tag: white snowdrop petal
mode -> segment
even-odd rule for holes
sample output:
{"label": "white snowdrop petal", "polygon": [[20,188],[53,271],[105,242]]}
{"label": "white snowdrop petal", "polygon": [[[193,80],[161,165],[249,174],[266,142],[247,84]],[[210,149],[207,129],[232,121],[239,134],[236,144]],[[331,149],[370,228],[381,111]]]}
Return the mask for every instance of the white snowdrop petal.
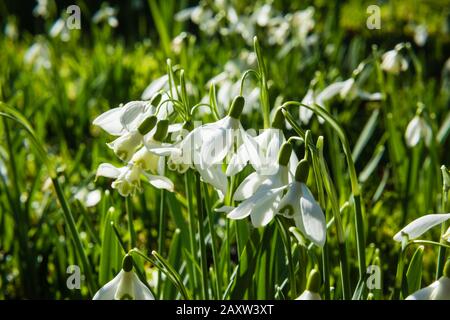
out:
{"label": "white snowdrop petal", "polygon": [[166,177],[159,175],[157,175],[145,174],[150,184],[159,189],[164,189],[169,191],[172,192],[174,191],[174,185],[172,181]]}
{"label": "white snowdrop petal", "polygon": [[120,119],[121,125],[129,131],[137,130],[137,128],[141,121],[144,121],[139,116],[143,114],[145,110],[145,103],[142,101],[130,101],[123,106],[123,110]]}
{"label": "white snowdrop petal", "polygon": [[450,212],[445,214],[431,214],[423,216],[417,219],[410,223],[396,234],[393,239],[396,241],[401,242],[404,234],[408,235],[409,239],[414,239],[420,236],[427,231],[433,227],[442,223],[450,218]]}
{"label": "white snowdrop petal", "polygon": [[209,128],[202,130],[202,134],[204,130],[209,132],[210,136],[208,140],[206,140],[200,151],[201,155],[201,161],[203,167],[210,166],[216,164],[222,163],[223,160],[227,155],[233,146],[232,131],[226,128],[214,127],[216,128]]}
{"label": "white snowdrop petal", "polygon": [[165,75],[161,77],[156,79],[150,83],[148,87],[146,88],[142,94],[141,99],[144,100],[148,100],[152,99],[155,94],[162,89],[168,84],[168,75]]}
{"label": "white snowdrop petal", "polygon": [[86,207],[93,207],[99,203],[101,199],[101,191],[99,190],[94,190],[92,191],[87,193],[86,197],[85,202]]}
{"label": "white snowdrop petal", "polygon": [[133,274],[134,292],[134,296],[135,300],[155,300],[154,296],[153,295],[149,289],[138,277],[134,272]]}
{"label": "white snowdrop petal", "polygon": [[241,204],[230,212],[228,213],[227,217],[231,219],[235,219],[236,220],[245,218],[250,215],[251,212],[255,204],[255,203],[254,199],[250,198],[241,203]]}
{"label": "white snowdrop petal", "polygon": [[300,200],[301,213],[302,217],[305,234],[312,242],[321,247],[325,244],[326,236],[326,223],[324,214],[322,210],[307,187],[302,183],[302,196]]}
{"label": "white snowdrop petal", "polygon": [[345,82],[343,81],[339,81],[341,82],[336,82],[331,84],[318,94],[317,97],[316,101],[320,101],[325,102],[333,98],[338,94],[339,94],[344,87],[345,87]]}
{"label": "white snowdrop petal", "polygon": [[300,296],[295,299],[298,300],[322,300],[319,294],[314,292],[308,291],[310,290],[305,290]]}
{"label": "white snowdrop petal", "polygon": [[416,115],[409,123],[406,130],[405,134],[405,138],[406,142],[409,147],[413,147],[417,145],[419,143],[421,136],[421,129],[420,118]]}
{"label": "white snowdrop petal", "polygon": [[237,207],[227,206],[222,206],[220,207],[215,209],[214,211],[220,213],[227,213],[227,214],[229,213]]}
{"label": "white snowdrop petal", "polygon": [[431,284],[430,285],[415,292],[406,298],[405,300],[431,300],[431,296],[433,292],[439,284],[439,283],[440,282],[436,281]]}
{"label": "white snowdrop petal", "polygon": [[120,121],[122,113],[122,107],[118,107],[109,110],[101,115],[94,119],[93,124],[100,127],[108,133],[112,135],[118,136],[124,133],[125,130]]}
{"label": "white snowdrop petal", "polygon": [[111,164],[107,163],[103,163],[99,165],[99,166],[96,173],[97,176],[101,176],[109,178],[117,178],[120,174],[121,172],[119,168],[117,168]]}
{"label": "white snowdrop petal", "polygon": [[114,300],[115,294],[117,290],[117,288],[122,276],[122,274],[120,271],[112,280],[107,283],[97,291],[93,298],[93,300]]}
{"label": "white snowdrop petal", "polygon": [[253,195],[258,189],[266,178],[267,177],[260,176],[257,172],[253,172],[242,181],[242,182],[235,191],[233,198],[234,201],[241,201],[247,199]]}

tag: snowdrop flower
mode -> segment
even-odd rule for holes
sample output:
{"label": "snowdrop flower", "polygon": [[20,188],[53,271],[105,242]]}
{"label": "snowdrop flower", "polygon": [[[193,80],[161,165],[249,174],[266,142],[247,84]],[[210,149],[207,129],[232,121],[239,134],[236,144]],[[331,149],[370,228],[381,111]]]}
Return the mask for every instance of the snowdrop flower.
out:
{"label": "snowdrop flower", "polygon": [[143,139],[146,134],[155,126],[157,120],[155,116],[150,116],[145,120],[135,129],[130,130],[110,143],[107,144],[122,161],[128,162],[131,158],[138,147],[143,143]]}
{"label": "snowdrop flower", "polygon": [[411,295],[406,298],[406,300],[450,300],[450,259],[445,263],[444,269],[443,276],[441,277],[430,285],[417,291]]}
{"label": "snowdrop flower", "polygon": [[283,17],[279,16],[274,18],[270,20],[268,27],[268,43],[271,45],[281,45],[285,43],[287,36],[288,38],[290,27],[289,22]]}
{"label": "snowdrop flower", "polygon": [[49,14],[49,7],[50,5],[48,0],[36,0],[37,3],[33,10],[33,14],[36,18],[37,17],[47,18]]}
{"label": "snowdrop flower", "polygon": [[296,300],[322,300],[319,293],[320,289],[320,284],[321,280],[320,278],[320,274],[317,270],[313,269],[310,273],[307,284],[306,289],[300,296],[295,299]]}
{"label": "snowdrop flower", "polygon": [[[311,88],[307,90],[306,96],[302,99],[302,103],[306,105],[311,105],[316,104],[320,106],[325,106],[325,104],[336,97],[345,100],[352,100],[356,98],[359,98],[363,100],[374,101],[380,100],[382,97],[380,93],[369,93],[359,88],[359,86],[353,77],[346,80],[334,82],[326,87],[320,92]],[[299,112],[299,118],[304,124],[308,124],[313,114],[313,111],[301,106]],[[324,120],[319,116],[319,122],[323,124]]]}
{"label": "snowdrop flower", "polygon": [[[252,165],[258,166],[260,161],[257,155],[257,148],[256,143],[252,137],[245,131],[239,119],[244,107],[245,99],[241,96],[237,96],[233,101],[228,114],[224,118],[213,123],[208,124],[198,128],[195,130],[200,130],[203,142],[200,151],[200,161],[199,165],[203,169],[213,165],[222,164],[224,160],[228,155],[232,156],[241,145],[244,145],[247,150],[249,160]],[[226,169],[232,171],[235,170],[231,167]]]}
{"label": "snowdrop flower", "polygon": [[131,101],[123,106],[111,109],[94,119],[93,124],[100,127],[110,134],[119,137],[110,143],[107,144],[121,160],[128,162],[136,150],[143,142],[143,137],[154,128],[158,118],[162,118],[154,105],[158,105],[162,95],[155,95],[151,101]]}
{"label": "snowdrop flower", "polygon": [[428,33],[426,25],[419,25],[414,28],[414,40],[417,45],[421,47],[423,47],[426,43],[428,37]]}
{"label": "snowdrop flower", "polygon": [[264,27],[268,25],[271,18],[272,8],[271,4],[265,4],[253,12],[252,18],[256,21],[257,26]]}
{"label": "snowdrop flower", "polygon": [[119,23],[117,18],[117,14],[118,10],[106,4],[104,4],[94,15],[92,19],[92,23],[98,24],[103,22],[107,22],[110,27],[115,28],[117,27]]}
{"label": "snowdrop flower", "polygon": [[421,139],[425,139],[424,140],[427,146],[431,143],[432,135],[432,129],[420,114],[416,114],[413,118],[409,123],[406,130],[405,135],[405,139],[408,147],[413,148],[419,143]]}
{"label": "snowdrop flower", "polygon": [[[141,190],[141,176],[144,175],[150,184],[159,189],[164,189],[173,192],[174,186],[171,180],[163,176],[164,172],[164,159],[162,159],[148,150],[146,145],[132,155],[131,160],[126,166],[119,168],[107,163],[102,163],[97,170],[97,176],[102,176],[117,179],[111,184],[112,188],[117,189],[121,195],[125,197],[135,193]],[[145,144],[149,146],[160,145],[167,134],[168,124],[168,120],[162,120],[158,122],[156,130],[152,137]]]}
{"label": "snowdrop flower", "polygon": [[246,218],[250,215],[252,223],[255,227],[262,227],[268,224],[275,216],[277,212],[278,204],[281,199],[282,193],[286,189],[289,182],[289,172],[288,165],[292,150],[292,145],[289,143],[284,143],[280,151],[278,161],[279,166],[276,173],[268,176],[259,174],[255,172],[246,177],[236,190],[233,196],[233,201],[242,201],[239,206],[231,210],[226,217],[237,220]]}
{"label": "snowdrop flower", "polygon": [[306,184],[309,172],[309,163],[304,159],[299,162],[296,171],[295,180],[288,185],[288,190],[278,205],[278,212],[286,217],[294,219],[296,225],[303,235],[319,247],[323,247],[326,240],[326,226],[325,215],[313,196]]}
{"label": "snowdrop flower", "polygon": [[445,214],[431,214],[423,216],[417,219],[410,223],[396,234],[393,239],[398,242],[402,242],[403,237],[407,236],[409,240],[415,239],[419,237],[424,233],[435,226],[440,224],[444,222],[450,218],[450,212]]}
{"label": "snowdrop flower", "polygon": [[174,186],[172,182],[167,178],[161,175],[155,175],[149,174],[143,170],[141,166],[136,164],[130,163],[123,167],[118,168],[108,163],[103,163],[99,165],[96,175],[115,179],[111,184],[112,188],[118,190],[119,194],[124,197],[134,194],[138,191],[141,191],[141,176],[144,175],[150,184],[159,189],[164,189],[173,192]]}
{"label": "snowdrop flower", "polygon": [[122,270],[118,273],[116,277],[106,284],[94,295],[93,300],[155,300],[154,296],[144,283],[141,281],[133,271],[133,260],[131,256],[127,254],[123,259]]}
{"label": "snowdrop flower", "polygon": [[290,19],[292,26],[292,33],[294,38],[301,43],[304,43],[308,34],[315,26],[315,22],[313,16],[315,11],[313,7],[309,7],[304,10],[300,10],[293,13]]}
{"label": "snowdrop flower", "polygon": [[168,75],[164,75],[152,81],[146,88],[142,94],[141,99],[144,100],[150,100],[161,90],[170,88],[169,87],[169,79]]}
{"label": "snowdrop flower", "polygon": [[406,59],[401,55],[399,51],[403,46],[403,44],[399,44],[401,45],[397,45],[395,49],[388,51],[387,52],[383,54],[382,59],[381,68],[385,71],[389,73],[395,74],[399,74],[401,71],[405,71],[408,67],[408,63]]}
{"label": "snowdrop flower", "polygon": [[27,64],[32,65],[35,71],[42,69],[48,69],[51,67],[50,56],[50,52],[48,47],[46,43],[42,41],[36,41],[33,45],[29,47],[25,53],[24,58],[24,62]]}
{"label": "snowdrop flower", "polygon": [[70,40],[70,33],[63,18],[59,18],[59,19],[55,21],[49,32],[50,37],[54,38],[59,37],[62,41],[66,42]]}
{"label": "snowdrop flower", "polygon": [[100,202],[101,198],[101,191],[97,189],[90,191],[88,188],[84,187],[78,191],[75,195],[75,199],[79,200],[82,203],[87,207],[93,207],[97,205]]}
{"label": "snowdrop flower", "polygon": [[4,29],[4,33],[6,36],[7,37],[12,40],[16,40],[18,38],[19,34],[17,24],[14,18],[9,18],[6,24]]}
{"label": "snowdrop flower", "polygon": [[[286,141],[283,131],[285,120],[281,110],[278,110],[275,114],[270,129],[264,129],[261,134],[254,138],[257,144],[258,154],[260,160],[258,164],[253,166],[256,172],[261,175],[270,175],[276,173],[278,167],[277,158],[281,147]],[[231,176],[235,175],[245,167],[249,161],[249,157],[245,145],[241,145],[235,154],[230,158],[230,165],[227,171],[227,175]],[[292,151],[289,163],[289,167],[293,176],[295,173],[295,168],[298,162],[297,156]]]}

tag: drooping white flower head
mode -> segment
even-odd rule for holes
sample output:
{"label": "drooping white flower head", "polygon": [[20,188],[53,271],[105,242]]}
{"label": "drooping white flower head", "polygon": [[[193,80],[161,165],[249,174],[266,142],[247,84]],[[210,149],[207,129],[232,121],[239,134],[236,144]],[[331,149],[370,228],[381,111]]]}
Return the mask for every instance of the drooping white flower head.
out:
{"label": "drooping white flower head", "polygon": [[236,190],[233,196],[233,201],[242,201],[239,205],[228,213],[227,217],[231,219],[244,219],[250,215],[252,223],[255,227],[262,227],[268,224],[274,218],[277,213],[278,204],[281,199],[283,191],[286,189],[289,183],[289,171],[288,166],[293,146],[289,143],[284,143],[280,151],[278,162],[279,163],[278,170],[273,175],[262,175],[255,172],[246,177]]}
{"label": "drooping white flower head", "polygon": [[443,276],[439,278],[439,279],[428,286],[417,291],[406,298],[406,300],[450,300],[450,260],[447,261],[444,267],[444,272]]}
{"label": "drooping white flower head", "polygon": [[55,38],[59,37],[62,41],[66,42],[70,40],[70,32],[66,24],[66,22],[64,18],[58,18],[52,26],[49,32],[50,37]]}
{"label": "drooping white flower head", "polygon": [[[242,96],[237,96],[233,101],[228,115],[222,119],[195,129],[200,131],[202,142],[200,149],[200,163],[198,164],[201,169],[205,169],[214,165],[223,164],[227,157],[232,157],[233,154],[236,153],[240,146],[244,145],[251,164],[255,166],[259,166],[260,162],[257,152],[257,143],[244,129],[239,119],[243,109],[245,101]],[[226,170],[235,171],[232,168]]]}
{"label": "drooping white flower head", "polygon": [[118,10],[108,5],[104,4],[94,15],[92,18],[92,22],[96,24],[102,23],[105,22],[112,28],[116,28],[118,26],[119,22],[117,18],[117,16]]}
{"label": "drooping white flower head", "polygon": [[414,40],[417,45],[421,47],[422,47],[426,44],[428,37],[428,33],[427,26],[422,24],[421,25],[417,25],[414,29]]}
{"label": "drooping white flower head", "polygon": [[277,209],[279,213],[294,220],[297,227],[302,233],[307,238],[319,247],[323,247],[326,240],[326,225],[325,216],[322,210],[305,183],[306,183],[309,172],[309,163],[304,159],[299,162],[296,171],[295,180],[289,184],[288,190],[279,203]]}
{"label": "drooping white flower head", "polygon": [[444,214],[431,214],[423,216],[415,220],[410,223],[405,227],[398,232],[393,238],[396,242],[402,242],[404,236],[407,236],[409,240],[415,239],[419,237],[424,233],[430,229],[450,219],[450,213],[446,213]]}
{"label": "drooping white flower head", "polygon": [[405,139],[408,147],[413,148],[419,143],[421,139],[425,139],[424,140],[427,146],[431,143],[432,135],[432,130],[429,125],[421,115],[417,114],[413,118],[409,123],[406,129],[405,134]]}
{"label": "drooping white flower head", "polygon": [[398,44],[395,49],[388,51],[387,52],[383,54],[382,59],[381,68],[385,71],[389,73],[395,74],[399,74],[402,70],[403,71],[407,70],[409,65],[407,60],[403,57],[399,51],[403,46],[403,44]]}
{"label": "drooping white flower head", "polygon": [[126,166],[119,168],[107,163],[102,163],[97,170],[97,176],[102,176],[116,179],[112,184],[113,188],[118,190],[121,195],[125,197],[136,192],[141,190],[141,175],[145,176],[150,184],[159,189],[164,189],[173,192],[174,188],[172,181],[164,176],[164,166],[165,162],[163,157],[152,152],[149,146],[160,146],[167,133],[168,125],[168,120],[162,120],[157,123],[155,132],[145,141],[145,145],[130,157],[130,161]]}
{"label": "drooping white flower head", "polygon": [[[260,160],[259,162],[252,166],[259,175],[271,175],[277,172],[279,165],[277,159],[281,147],[286,141],[283,131],[285,120],[282,111],[278,110],[274,115],[271,125],[271,128],[266,129],[254,139],[257,144],[257,154]],[[231,157],[229,165],[226,172],[227,176],[233,176],[242,170],[248,163],[250,158],[247,152],[246,144],[242,144],[238,149],[236,153]],[[289,162],[289,168],[293,177],[299,159],[293,151]]]}
{"label": "drooping white flower head", "polygon": [[34,70],[37,71],[43,69],[48,69],[51,67],[50,52],[49,48],[47,44],[44,40],[39,39],[39,40],[29,47],[25,53],[24,58],[24,62],[29,65],[32,65]]}
{"label": "drooping white flower head", "polygon": [[119,137],[113,141],[107,144],[122,161],[128,162],[133,155],[136,149],[144,143],[144,136],[150,133],[154,128],[157,122],[158,117],[154,104],[157,105],[160,99],[160,95],[157,95],[152,101],[132,101],[120,107],[109,110],[94,119],[93,124],[98,126],[110,134]]}
{"label": "drooping white flower head", "polygon": [[[321,91],[310,88],[303,99],[301,104],[310,105],[316,104],[320,106],[325,106],[326,103],[337,97],[344,100],[351,100],[358,98],[368,101],[373,101],[380,100],[382,96],[380,93],[370,93],[362,90],[356,82],[355,78],[352,77],[346,80],[334,82],[326,87]],[[311,110],[302,106],[301,105],[299,112],[299,118],[304,124],[308,124],[313,114]],[[319,122],[323,124],[324,120],[320,117],[318,117]]]}
{"label": "drooping white flower head", "polygon": [[320,278],[320,274],[316,269],[312,269],[310,273],[307,284],[306,289],[300,296],[295,299],[296,300],[322,300],[320,294],[319,295],[321,279]]}
{"label": "drooping white flower head", "polygon": [[118,273],[116,277],[99,289],[92,299],[94,300],[156,300],[149,289],[138,277],[133,271],[133,261],[131,255],[127,254],[124,258],[123,263],[122,270]]}

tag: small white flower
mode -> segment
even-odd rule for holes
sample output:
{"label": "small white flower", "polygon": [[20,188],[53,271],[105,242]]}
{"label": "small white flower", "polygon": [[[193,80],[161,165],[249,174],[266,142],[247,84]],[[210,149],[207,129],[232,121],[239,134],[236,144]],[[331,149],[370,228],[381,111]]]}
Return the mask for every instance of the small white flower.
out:
{"label": "small white flower", "polygon": [[414,40],[417,45],[421,47],[422,47],[426,44],[428,36],[428,31],[426,25],[419,25],[414,28]]}
{"label": "small white flower", "polygon": [[33,15],[37,17],[47,18],[49,14],[49,7],[50,5],[48,0],[36,0],[37,3],[33,10]]}
{"label": "small white flower", "polygon": [[116,139],[110,143],[107,143],[108,147],[112,149],[117,156],[123,161],[127,162],[130,160],[138,146],[142,144],[143,135],[137,131],[128,132]]}
{"label": "small white flower", "polygon": [[111,109],[98,116],[93,122],[93,124],[101,128],[111,135],[120,136],[128,132],[132,132],[138,130],[139,125],[150,116],[155,115],[156,109],[152,101],[131,101],[122,106]]}
{"label": "small white flower", "polygon": [[131,163],[123,167],[118,168],[108,163],[103,163],[99,165],[96,175],[115,179],[112,183],[112,188],[118,190],[119,194],[126,197],[141,190],[141,176],[144,175],[150,184],[159,189],[165,189],[171,192],[174,190],[174,185],[169,179],[161,175],[155,175],[149,174],[142,169],[140,165],[136,165]]}
{"label": "small white flower", "polygon": [[155,300],[154,296],[148,288],[137,276],[133,271],[133,262],[130,255],[126,255],[123,262],[122,270],[118,273],[116,277],[99,289],[92,299],[94,300]]}
{"label": "small white flower", "polygon": [[33,45],[29,47],[25,53],[24,58],[24,62],[27,64],[32,65],[34,70],[37,71],[41,69],[48,69],[51,67],[50,56],[50,52],[46,42],[42,41],[36,41]]}
{"label": "small white flower", "polygon": [[70,40],[70,34],[69,30],[66,25],[66,21],[62,18],[60,18],[55,21],[49,32],[50,37],[54,38],[59,37],[62,41],[66,42]]}
{"label": "small white flower", "polygon": [[322,210],[305,183],[307,179],[309,171],[309,166],[306,160],[299,161],[296,171],[295,180],[288,185],[288,190],[279,203],[277,209],[279,213],[294,220],[297,227],[308,239],[321,248],[325,244],[326,238],[326,225],[325,216]]}
{"label": "small white flower", "polygon": [[110,27],[115,28],[118,26],[119,22],[117,18],[117,14],[118,10],[112,7],[107,5],[103,5],[94,15],[92,19],[92,22],[96,24],[107,22]]}
{"label": "small white flower", "polygon": [[385,71],[389,73],[395,74],[399,74],[401,71],[405,71],[408,67],[408,63],[406,59],[401,55],[397,49],[393,49],[383,54],[382,59],[381,68]]}
{"label": "small white flower", "polygon": [[267,26],[271,18],[272,10],[272,6],[269,4],[265,4],[256,10],[255,10],[252,16],[252,17],[260,27],[264,27]]}
{"label": "small white flower", "polygon": [[291,157],[292,147],[289,143],[285,143],[281,148],[278,162],[279,164],[278,169],[275,174],[269,175],[261,175],[255,172],[246,177],[236,190],[233,196],[233,201],[242,201],[239,205],[228,213],[227,217],[231,219],[243,219],[250,215],[252,223],[255,227],[262,227],[268,224],[275,216],[277,212],[278,204],[281,199],[283,191],[287,188],[289,181],[289,170],[287,166]]}
{"label": "small white flower", "polygon": [[423,216],[417,219],[410,223],[396,234],[393,238],[396,241],[401,242],[404,236],[408,236],[408,239],[415,239],[419,237],[424,233],[435,226],[440,224],[444,222],[450,218],[450,212],[445,214],[431,214]]}
{"label": "small white flower", "polygon": [[[344,100],[352,100],[358,97],[363,100],[373,101],[380,100],[382,97],[380,93],[369,93],[359,88],[354,78],[350,78],[346,80],[334,82],[326,87],[321,91],[310,89],[309,88],[301,104],[310,105],[316,104],[323,107],[328,102],[338,96]],[[301,106],[299,112],[299,118],[303,123],[308,124],[314,112],[307,108]],[[320,124],[325,121],[320,117],[318,117]]]}
{"label": "small white flower", "polygon": [[[277,159],[281,147],[286,141],[284,134],[282,130],[286,121],[280,109],[273,115],[272,128],[264,129],[263,132],[254,138],[257,144],[258,157],[260,158],[259,164],[252,166],[259,175],[270,175],[276,173],[278,169],[278,164]],[[241,145],[236,152],[231,158],[226,172],[227,176],[231,176],[235,175],[245,167],[249,161],[249,156],[245,145]],[[289,163],[289,168],[293,177],[298,161],[296,154],[292,151]]]}
{"label": "small white flower", "polygon": [[445,263],[444,269],[443,276],[441,277],[430,285],[417,291],[406,298],[406,300],[450,300],[450,260],[447,260],[446,265]]}
{"label": "small white flower", "polygon": [[305,290],[300,296],[295,299],[298,300],[322,300],[319,294],[314,292],[308,291],[310,290]]}
{"label": "small white flower", "polygon": [[85,187],[81,189],[75,194],[75,198],[81,202],[87,207],[93,207],[97,205],[100,202],[101,198],[101,191],[97,189],[91,191],[87,188]]}
{"label": "small white flower", "polygon": [[322,300],[319,293],[321,280],[320,279],[320,275],[318,271],[314,269],[310,271],[310,273],[307,284],[306,289],[300,296],[295,299],[296,300]]}
{"label": "small white flower", "polygon": [[428,124],[420,115],[416,115],[409,123],[406,130],[405,135],[405,139],[407,144],[410,148],[414,147],[419,143],[421,139],[424,139],[427,146],[431,143],[432,135],[432,129]]}
{"label": "small white flower", "polygon": [[308,34],[315,26],[315,22],[313,16],[315,11],[313,7],[309,7],[304,10],[297,11],[292,14],[291,19],[291,23],[293,27],[292,32],[293,36],[300,43],[304,44]]}
{"label": "small white flower", "polygon": [[195,129],[200,131],[202,142],[200,149],[200,161],[199,165],[203,169],[213,165],[222,164],[227,156],[232,156],[238,149],[241,145],[245,145],[250,163],[255,166],[259,166],[260,160],[257,154],[257,143],[244,129],[239,119],[243,109],[245,101],[242,96],[238,96],[234,100],[230,109],[229,114],[222,119]]}

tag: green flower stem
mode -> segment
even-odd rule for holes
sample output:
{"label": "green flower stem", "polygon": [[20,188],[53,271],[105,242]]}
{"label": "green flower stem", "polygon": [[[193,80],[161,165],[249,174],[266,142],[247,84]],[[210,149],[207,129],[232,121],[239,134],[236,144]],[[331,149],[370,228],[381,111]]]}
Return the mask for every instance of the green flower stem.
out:
{"label": "green flower stem", "polygon": [[[228,280],[231,275],[231,224],[231,220],[230,219],[226,219],[226,240],[225,249],[226,263],[225,261],[226,268],[225,279],[227,279]],[[233,204],[232,195],[233,197],[233,189],[235,178],[233,175],[230,179],[230,181],[227,194],[225,200],[225,205],[230,206],[234,205]]]}
{"label": "green flower stem", "polygon": [[[442,246],[439,249],[437,266],[436,275],[436,279],[438,279],[442,276],[446,259],[445,260],[446,254],[446,247]],[[442,194],[441,207],[443,212],[448,212],[448,200],[448,191],[444,184]],[[442,224],[441,229],[441,236],[440,241],[443,245],[445,241],[442,237],[446,231],[448,226],[447,220]]]}
{"label": "green flower stem", "polygon": [[125,197],[125,208],[128,220],[128,228],[130,239],[130,247],[132,248],[136,247],[136,232],[135,232],[133,220],[134,220],[133,213],[132,209],[130,205],[130,201],[129,197]]}
{"label": "green flower stem", "polygon": [[168,262],[155,251],[152,252],[152,255],[155,257],[156,261],[148,257],[143,253],[136,248],[134,248],[127,253],[131,254],[135,253],[145,260],[149,262],[165,274],[168,278],[179,290],[184,300],[190,300],[191,296],[181,280],[180,276],[172,267]]}
{"label": "green flower stem", "polygon": [[260,81],[260,78],[259,73],[252,69],[248,69],[250,70],[245,71],[241,79],[240,86],[240,95],[243,96],[244,90],[244,83],[247,77],[252,74],[253,75],[254,75],[257,80]]}
{"label": "green flower stem", "polygon": [[81,261],[86,278],[87,283],[90,294],[93,295],[96,290],[96,285],[92,274],[92,270],[82,244],[76,225],[73,215],[69,206],[66,200],[62,189],[57,177],[52,177],[52,181],[58,198],[61,206],[63,210],[63,214],[66,222],[68,226],[75,245],[75,247]]}
{"label": "green flower stem", "polygon": [[399,300],[400,298],[400,294],[402,286],[404,274],[404,250],[407,248],[402,248],[399,254],[399,258],[397,266],[397,270],[396,274],[394,290],[392,298],[394,300]]}
{"label": "green flower stem", "polygon": [[201,284],[203,295],[202,299],[209,299],[208,288],[208,271],[206,253],[206,247],[205,242],[206,240],[204,226],[204,220],[203,203],[201,187],[201,182],[199,173],[196,173],[196,192],[197,206],[198,218],[199,240],[200,245],[201,265]]}
{"label": "green flower stem", "polygon": [[[324,193],[324,188],[320,173],[320,160],[318,156],[311,155],[312,166],[317,187],[318,193],[318,200],[321,207],[324,208],[325,220],[326,218],[326,205]],[[328,241],[326,241],[324,245],[321,253],[322,263],[322,271],[324,283],[324,296],[326,300],[330,300],[330,281],[329,262]],[[308,130],[306,141],[310,140],[310,135]],[[318,142],[319,146],[323,145],[319,140]]]}
{"label": "green flower stem", "polygon": [[[159,220],[158,235],[158,252],[162,254],[163,254],[164,247],[164,243],[165,221],[164,209],[165,199],[165,193],[164,189],[161,189],[160,196]],[[162,297],[163,292],[162,285],[162,276],[161,272],[158,272],[158,292],[160,297]]]}
{"label": "green flower stem", "polygon": [[214,220],[211,209],[211,205],[209,196],[207,188],[205,184],[203,184],[203,193],[205,201],[205,207],[207,215],[209,230],[211,237],[212,255],[214,267],[216,287],[216,295],[217,299],[220,299],[222,294],[221,292],[222,288],[222,274],[220,269],[219,260],[219,256],[217,250],[217,236],[214,227]]}
{"label": "green flower stem", "polygon": [[[341,142],[346,159],[350,178],[352,191],[354,202],[355,216],[356,238],[358,256],[359,276],[360,280],[364,278],[366,272],[365,245],[365,240],[364,221],[362,213],[361,193],[356,171],[352,157],[349,142],[343,130],[333,117],[324,109],[316,105],[310,106],[294,101],[289,101],[280,106],[281,109],[285,109],[289,106],[302,106],[312,111],[322,117],[326,122],[330,124],[337,134]],[[285,112],[286,119],[288,114],[290,113]]]}
{"label": "green flower stem", "polygon": [[[193,196],[191,185],[192,177],[192,173],[189,169],[185,174],[185,185],[188,208],[189,229],[190,243],[191,253],[192,257],[197,258],[197,249],[195,237],[196,233],[195,221],[195,217],[192,198]],[[197,291],[198,285],[198,277],[196,268],[193,265],[192,270],[192,281],[194,292]]]}
{"label": "green flower stem", "polygon": [[293,260],[291,246],[290,232],[286,227],[278,214],[276,218],[277,223],[285,250],[287,257],[288,262],[289,278],[291,292],[291,296],[295,298],[298,296],[296,283],[295,270],[295,266]]}
{"label": "green flower stem", "polygon": [[270,128],[270,106],[268,90],[267,79],[267,69],[263,58],[258,40],[256,36],[254,38],[254,48],[257,58],[259,71],[260,81],[260,97],[262,108],[263,114],[264,128]]}

